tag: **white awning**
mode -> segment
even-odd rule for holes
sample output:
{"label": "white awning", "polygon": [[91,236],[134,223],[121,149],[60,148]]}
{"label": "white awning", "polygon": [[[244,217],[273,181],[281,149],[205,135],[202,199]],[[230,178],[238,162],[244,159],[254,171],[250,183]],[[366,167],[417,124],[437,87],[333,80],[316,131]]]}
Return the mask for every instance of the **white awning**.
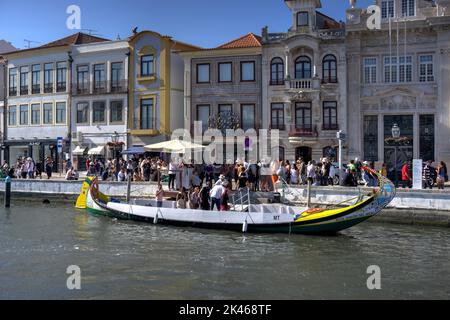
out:
{"label": "white awning", "polygon": [[83,155],[86,149],[87,148],[83,147],[77,146],[72,152],[73,155]]}
{"label": "white awning", "polygon": [[103,155],[104,151],[104,146],[98,146],[100,147],[93,148],[88,151],[88,155]]}

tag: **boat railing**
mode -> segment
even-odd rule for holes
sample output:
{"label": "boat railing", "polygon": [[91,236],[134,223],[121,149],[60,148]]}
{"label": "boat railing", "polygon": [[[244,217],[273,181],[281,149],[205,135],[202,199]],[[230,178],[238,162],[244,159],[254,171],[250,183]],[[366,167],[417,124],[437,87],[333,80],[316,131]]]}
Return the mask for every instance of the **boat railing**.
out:
{"label": "boat railing", "polygon": [[232,208],[235,211],[244,211],[246,205],[249,209],[251,202],[250,190],[247,186],[247,188],[242,188],[237,191],[231,196],[231,200]]}

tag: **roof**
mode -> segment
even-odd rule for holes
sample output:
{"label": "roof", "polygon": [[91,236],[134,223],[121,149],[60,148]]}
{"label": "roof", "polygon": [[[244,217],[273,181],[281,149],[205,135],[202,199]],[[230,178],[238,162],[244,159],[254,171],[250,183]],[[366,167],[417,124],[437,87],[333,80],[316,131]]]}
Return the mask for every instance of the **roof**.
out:
{"label": "roof", "polygon": [[244,48],[261,47],[262,45],[262,38],[252,33],[243,36],[237,39],[231,41],[220,46],[214,49],[225,49]]}
{"label": "roof", "polygon": [[146,30],[142,30],[144,31],[137,32],[130,36],[127,40],[130,42],[134,41],[137,37],[141,36],[142,34],[149,33],[153,34],[161,38],[165,38],[169,39],[174,43],[173,50],[178,51],[200,50],[203,48],[191,44],[174,39],[171,37],[166,35],[162,35],[159,33],[154,31]]}
{"label": "roof", "polygon": [[56,40],[37,48],[44,48],[60,46],[69,45],[73,45],[86,44],[99,42],[110,41],[109,39],[102,38],[94,36],[79,32],[79,33],[74,34],[64,38]]}
{"label": "roof", "polygon": [[17,53],[43,49],[58,47],[73,45],[85,44],[101,42],[110,41],[109,39],[102,38],[94,36],[79,32],[74,34],[57,40],[38,47],[28,48],[29,49],[18,50],[7,52],[7,54]]}
{"label": "roof", "polygon": [[3,53],[15,50],[17,50],[12,44],[4,40],[0,40],[0,54]]}

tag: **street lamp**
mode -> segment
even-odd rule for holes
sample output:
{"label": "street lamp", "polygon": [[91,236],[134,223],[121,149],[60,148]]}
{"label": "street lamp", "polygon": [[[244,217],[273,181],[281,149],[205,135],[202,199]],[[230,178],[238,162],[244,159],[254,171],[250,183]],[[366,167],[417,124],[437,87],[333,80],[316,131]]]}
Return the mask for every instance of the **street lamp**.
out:
{"label": "street lamp", "polygon": [[398,147],[398,143],[401,133],[400,127],[395,123],[392,128],[392,135],[394,142],[394,149],[395,147],[394,156],[394,165],[395,179],[396,187],[398,187],[398,182],[397,161]]}

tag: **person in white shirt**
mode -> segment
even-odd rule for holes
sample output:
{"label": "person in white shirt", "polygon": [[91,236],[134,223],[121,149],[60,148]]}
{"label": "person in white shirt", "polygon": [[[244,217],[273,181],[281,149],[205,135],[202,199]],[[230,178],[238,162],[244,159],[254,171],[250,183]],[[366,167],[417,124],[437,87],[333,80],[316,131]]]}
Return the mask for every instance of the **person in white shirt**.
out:
{"label": "person in white shirt", "polygon": [[174,159],[169,164],[169,179],[168,186],[169,190],[171,190],[175,189],[176,171],[177,173],[178,167],[178,166]]}
{"label": "person in white shirt", "polygon": [[221,204],[221,200],[222,194],[224,190],[222,184],[217,184],[211,189],[210,193],[211,203],[211,210],[214,210],[214,205],[216,205],[217,209],[217,211],[220,211]]}

